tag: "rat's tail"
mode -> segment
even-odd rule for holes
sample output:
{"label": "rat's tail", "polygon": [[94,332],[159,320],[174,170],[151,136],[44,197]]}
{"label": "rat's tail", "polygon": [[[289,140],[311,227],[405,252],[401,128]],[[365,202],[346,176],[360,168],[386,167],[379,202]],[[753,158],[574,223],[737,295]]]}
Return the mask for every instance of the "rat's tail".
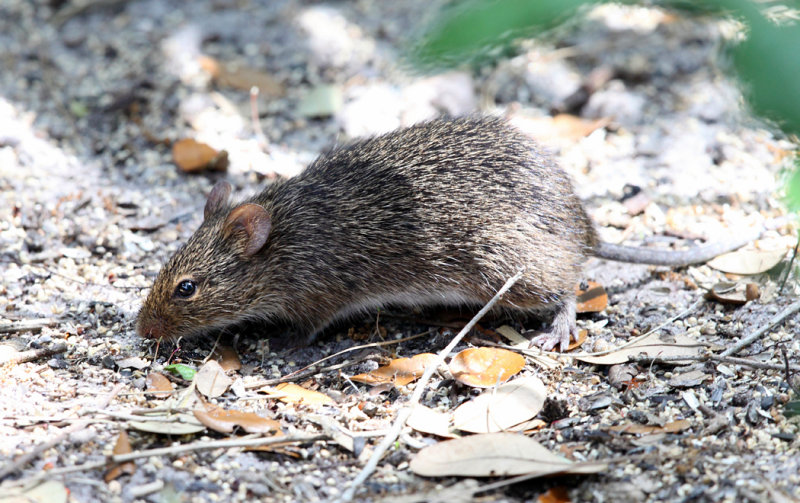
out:
{"label": "rat's tail", "polygon": [[706,262],[717,256],[737,249],[759,238],[764,229],[762,225],[747,231],[737,238],[698,246],[684,250],[668,250],[619,245],[600,241],[593,252],[596,256],[604,259],[630,263],[636,263],[677,267]]}

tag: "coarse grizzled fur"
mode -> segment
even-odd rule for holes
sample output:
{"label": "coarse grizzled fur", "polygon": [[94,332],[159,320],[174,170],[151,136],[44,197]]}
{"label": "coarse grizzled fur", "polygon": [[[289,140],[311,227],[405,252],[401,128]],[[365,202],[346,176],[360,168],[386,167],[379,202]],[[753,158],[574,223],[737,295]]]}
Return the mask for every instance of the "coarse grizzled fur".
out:
{"label": "coarse grizzled fur", "polygon": [[[261,193],[237,205],[227,202],[230,186],[217,185],[208,200],[205,221],[184,246],[165,264],[138,316],[137,330],[143,337],[176,339],[253,318],[288,322],[302,334],[313,335],[336,319],[386,305],[484,305],[519,268],[525,275],[499,302],[500,309],[552,315],[552,338],[561,343],[575,333],[575,290],[585,259],[597,245],[596,233],[565,172],[529,138],[499,118],[468,117],[436,120],[332,149],[294,178],[272,184]],[[189,298],[180,297],[175,289],[188,278],[197,288]]]}

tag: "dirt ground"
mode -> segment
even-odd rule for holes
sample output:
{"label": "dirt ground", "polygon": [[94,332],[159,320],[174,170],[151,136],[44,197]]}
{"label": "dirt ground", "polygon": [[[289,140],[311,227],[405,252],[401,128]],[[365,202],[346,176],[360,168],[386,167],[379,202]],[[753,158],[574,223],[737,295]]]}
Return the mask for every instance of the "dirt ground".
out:
{"label": "dirt ground", "polygon": [[[342,498],[417,384],[370,386],[350,379],[396,358],[440,351],[471,314],[391,310],[342,322],[305,348],[283,337],[281,327],[245,326],[227,331],[220,343],[233,347],[241,362],[221,396],[203,393],[209,403],[272,420],[291,443],[261,452],[214,442],[258,438],[238,427],[230,434],[197,423],[190,410],[203,407],[188,380],[169,374],[174,391],[166,397],[152,393],[152,376],[172,362],[199,369],[219,334],[171,345],[141,340],[133,330],[136,314],[162,264],[200,224],[207,194],[219,179],[232,183],[237,198],[256,193],[275,179],[294,175],[321,153],[354,137],[378,134],[439,115],[501,114],[543,144],[569,172],[604,240],[651,244],[725,239],[781,214],[780,181],[796,146],[744,109],[741,90],[718,66],[723,45],[737,32],[735,22],[681,16],[652,8],[601,6],[542,41],[518,41],[513,55],[478,67],[419,74],[404,59],[405,50],[436,14],[438,2],[192,1],[106,1],[8,0],[0,3],[0,494],[0,501],[188,501],[333,501]],[[508,478],[468,472],[422,476],[414,463],[444,438],[408,426],[356,493],[355,501],[533,501],[546,493],[551,501],[800,501],[800,467],[797,402],[799,354],[796,275],[788,267],[795,231],[784,223],[771,227],[728,272],[705,265],[676,269],[589,260],[584,276],[606,288],[608,307],[577,316],[589,336],[577,352],[608,351],[658,327],[661,336],[690,338],[693,354],[680,361],[592,362],[572,356],[528,357],[517,378],[540,378],[548,397],[541,412],[520,433],[570,461],[613,461],[595,473],[561,475],[503,484]],[[428,384],[421,403],[445,416],[483,391],[461,383],[443,367]],[[186,173],[177,167],[173,145],[190,138],[227,154],[227,170]],[[264,386],[333,354],[316,371],[297,374],[287,380],[328,397],[322,405],[281,401],[262,392]],[[539,325],[489,318],[456,349],[510,342],[494,330],[508,322],[520,333]],[[134,454],[161,447],[168,451],[142,455],[112,474],[106,462],[124,430]],[[789,309],[779,322],[725,360],[723,352]],[[479,454],[473,465],[485,467],[495,455],[520,466],[513,452]],[[145,415],[158,407],[169,412],[143,426]],[[337,354],[357,345],[398,341]],[[711,288],[722,298],[702,300]]]}

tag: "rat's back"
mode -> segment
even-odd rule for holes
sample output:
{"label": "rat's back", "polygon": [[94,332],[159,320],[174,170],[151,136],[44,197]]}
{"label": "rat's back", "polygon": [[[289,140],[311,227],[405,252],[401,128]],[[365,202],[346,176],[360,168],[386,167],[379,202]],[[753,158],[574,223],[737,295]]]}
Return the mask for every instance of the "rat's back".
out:
{"label": "rat's back", "polygon": [[[321,156],[299,176],[256,197],[254,202],[274,208],[273,224],[283,243],[271,247],[281,255],[291,248],[293,257],[282,257],[288,279],[314,278],[321,290],[330,293],[338,316],[384,303],[420,304],[481,304],[489,300],[506,279],[523,267],[527,274],[505,298],[503,305],[529,309],[550,308],[571,292],[579,277],[582,262],[595,244],[595,233],[567,175],[527,137],[500,118],[470,117],[451,120],[436,120],[343,146]],[[313,273],[307,265],[318,264]]]}

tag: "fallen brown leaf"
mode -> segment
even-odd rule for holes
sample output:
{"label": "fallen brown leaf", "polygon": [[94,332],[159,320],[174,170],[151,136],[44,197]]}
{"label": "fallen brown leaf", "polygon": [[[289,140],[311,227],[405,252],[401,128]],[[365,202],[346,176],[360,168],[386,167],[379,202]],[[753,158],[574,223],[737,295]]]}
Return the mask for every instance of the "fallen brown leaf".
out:
{"label": "fallen brown leaf", "polygon": [[435,360],[436,355],[429,353],[422,353],[409,358],[401,358],[392,360],[389,364],[364,374],[361,374],[351,377],[352,380],[363,383],[373,385],[388,383],[392,383],[397,386],[404,386],[415,380],[423,374],[427,365]]}
{"label": "fallen brown leaf", "polygon": [[157,372],[151,372],[147,375],[146,382],[146,392],[162,395],[173,391],[174,387],[173,383],[168,378],[162,374]]}
{"label": "fallen brown leaf", "polygon": [[319,392],[312,391],[292,383],[280,383],[273,388],[267,387],[261,389],[260,391],[272,396],[286,403],[296,403],[306,405],[330,405],[335,402],[328,396]]}
{"label": "fallen brown leaf", "polygon": [[194,173],[208,169],[212,171],[225,171],[228,166],[228,155],[226,151],[218,152],[207,144],[198,142],[192,139],[182,139],[175,142],[172,147],[172,152],[173,160],[180,170],[187,173]]}
{"label": "fallen brown leaf", "polygon": [[[124,474],[133,474],[136,470],[136,464],[132,461],[129,461],[114,465],[105,473],[104,478],[106,484]],[[123,430],[121,430],[113,449],[113,454],[127,454],[132,452],[132,450],[127,432]]]}
{"label": "fallen brown leaf", "polygon": [[262,417],[254,413],[250,412],[223,409],[223,408],[206,404],[206,410],[197,410],[193,411],[196,419],[209,428],[222,433],[231,433],[236,426],[240,427],[248,433],[273,433],[276,437],[283,434],[280,428],[280,422],[272,419]]}
{"label": "fallen brown leaf", "polygon": [[503,383],[519,372],[525,366],[525,359],[517,353],[505,349],[485,347],[481,348],[471,348],[461,351],[451,361],[448,368],[455,379],[464,384],[475,387],[490,387]]}
{"label": "fallen brown leaf", "polygon": [[577,300],[576,313],[592,313],[604,311],[608,304],[608,296],[601,284],[587,280],[587,288],[583,289],[579,286],[575,289]]}

